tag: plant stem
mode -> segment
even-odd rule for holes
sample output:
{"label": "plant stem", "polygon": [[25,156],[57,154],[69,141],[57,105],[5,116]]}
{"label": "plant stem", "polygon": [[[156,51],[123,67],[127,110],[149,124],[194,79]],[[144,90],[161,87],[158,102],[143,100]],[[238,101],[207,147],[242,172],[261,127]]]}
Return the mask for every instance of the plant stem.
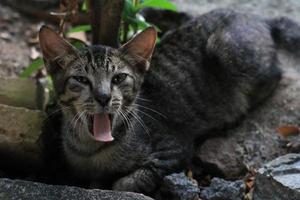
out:
{"label": "plant stem", "polygon": [[139,4],[139,0],[133,0],[133,5],[136,6]]}
{"label": "plant stem", "polygon": [[124,44],[127,40],[128,33],[129,29],[129,24],[126,22],[124,22],[123,27],[123,36],[122,41]]}
{"label": "plant stem", "polygon": [[119,29],[121,20],[121,16],[124,4],[124,0],[90,0],[89,2],[90,8],[92,32],[92,38],[93,36],[92,43],[97,44],[105,45],[113,47],[119,47]]}

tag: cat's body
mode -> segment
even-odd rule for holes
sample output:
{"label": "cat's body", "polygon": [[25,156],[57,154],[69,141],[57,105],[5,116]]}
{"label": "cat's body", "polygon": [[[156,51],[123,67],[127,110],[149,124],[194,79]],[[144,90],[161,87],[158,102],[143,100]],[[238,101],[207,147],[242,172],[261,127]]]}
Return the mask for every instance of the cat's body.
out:
{"label": "cat's body", "polygon": [[[62,134],[62,142],[64,155],[70,169],[74,175],[80,178],[98,182],[109,181],[114,182],[113,188],[119,190],[125,190],[149,193],[155,189],[162,177],[169,173],[184,169],[193,154],[193,145],[195,138],[225,127],[236,122],[252,108],[271,94],[281,77],[281,72],[277,67],[277,60],[275,39],[283,41],[286,47],[290,47],[300,41],[298,35],[293,42],[282,35],[283,27],[294,30],[300,30],[299,26],[287,19],[273,20],[265,20],[256,16],[246,15],[229,10],[216,10],[200,17],[175,30],[169,32],[163,37],[152,58],[150,70],[146,73],[134,72],[138,74],[132,84],[134,89],[129,91],[131,100],[123,100],[124,108],[130,110],[127,114],[128,119],[114,119],[112,127],[112,135],[116,140],[106,143],[97,141],[85,136],[88,128],[79,123],[74,123],[74,116],[70,110],[63,110],[64,116]],[[118,65],[132,62],[132,58],[123,58],[116,50],[105,47],[89,47],[89,49],[79,53],[82,63],[90,66],[106,66],[103,70],[110,70]],[[65,89],[56,89],[61,101],[65,94]],[[53,77],[57,77],[54,72],[48,69]],[[72,97],[61,105],[66,106]],[[57,80],[58,84],[65,86]]]}

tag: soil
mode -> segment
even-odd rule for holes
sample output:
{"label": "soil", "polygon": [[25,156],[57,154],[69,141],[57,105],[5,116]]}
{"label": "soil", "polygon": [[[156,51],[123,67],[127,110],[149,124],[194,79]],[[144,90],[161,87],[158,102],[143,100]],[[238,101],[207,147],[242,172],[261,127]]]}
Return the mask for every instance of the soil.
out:
{"label": "soil", "polygon": [[0,4],[0,76],[11,77],[17,77],[23,69],[31,63],[33,59],[37,58],[40,54],[37,50],[38,46],[38,42],[37,35],[41,23],[33,19],[30,19],[22,15],[8,7]]}

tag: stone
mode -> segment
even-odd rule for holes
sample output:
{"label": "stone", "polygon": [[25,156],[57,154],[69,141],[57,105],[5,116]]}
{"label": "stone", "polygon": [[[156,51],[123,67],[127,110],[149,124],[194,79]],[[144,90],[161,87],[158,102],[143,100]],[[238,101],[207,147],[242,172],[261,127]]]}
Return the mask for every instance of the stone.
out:
{"label": "stone", "polygon": [[115,199],[124,200],[152,200],[151,198],[140,194],[128,192],[121,192],[105,190],[101,190],[95,189],[91,190],[75,187],[70,186],[48,185],[41,183],[25,181],[20,180],[0,179],[0,199],[4,199],[16,200],[20,199],[27,200],[35,199],[44,200],[58,200],[56,199],[65,200],[94,200],[98,199],[105,200],[117,200]]}
{"label": "stone", "polygon": [[[0,104],[0,156],[1,160],[5,160],[5,162],[1,162],[1,169],[5,171],[14,169],[19,170],[29,170],[33,171],[37,168],[41,166],[41,147],[39,143],[39,139],[44,119],[45,121],[45,115],[42,111],[36,110],[31,110],[24,108],[14,107],[6,105]],[[19,167],[21,169],[16,169]]]}
{"label": "stone", "polygon": [[41,132],[41,128],[44,120],[45,119],[45,115],[42,111],[16,107],[0,104],[0,132],[1,130],[0,139],[0,143],[6,142],[9,143],[15,143],[28,142],[37,141]]}
{"label": "stone", "polygon": [[198,195],[200,191],[197,184],[189,178],[182,172],[183,173],[175,173],[167,176],[163,179],[163,183],[160,189],[160,196],[155,198],[157,199],[180,200],[194,200],[198,199]]}
{"label": "stone", "polygon": [[7,78],[1,77],[0,80],[0,103],[3,104],[19,107],[23,107],[31,109],[35,109],[37,108],[36,101],[36,93],[37,89],[36,85],[34,81],[30,79],[12,78]]}
{"label": "stone", "polygon": [[233,182],[218,178],[213,178],[209,187],[205,187],[200,193],[200,198],[204,199],[205,200],[242,200],[246,189],[244,182],[242,180],[238,180]]}
{"label": "stone", "polygon": [[279,157],[272,161],[268,163],[261,168],[258,172],[255,179],[255,183],[253,195],[253,200],[292,200],[300,199],[300,154],[288,154],[281,157]]}

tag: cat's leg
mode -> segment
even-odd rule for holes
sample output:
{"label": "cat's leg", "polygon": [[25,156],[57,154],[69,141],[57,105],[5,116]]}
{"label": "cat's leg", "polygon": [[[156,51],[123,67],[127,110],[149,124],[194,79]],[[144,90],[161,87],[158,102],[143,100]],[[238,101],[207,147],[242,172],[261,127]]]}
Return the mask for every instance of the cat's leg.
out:
{"label": "cat's leg", "polygon": [[281,70],[276,66],[278,65],[276,49],[268,26],[262,22],[252,20],[247,23],[240,22],[234,22],[226,27],[218,30],[209,37],[206,48],[207,55],[213,60],[215,60],[218,64],[229,75],[233,82],[237,83],[236,88],[248,98],[249,108],[253,108],[267,98],[275,89],[281,77]]}
{"label": "cat's leg", "polygon": [[128,175],[120,179],[114,183],[113,188],[115,190],[124,191],[141,192],[145,194],[150,194],[157,188],[158,188],[164,176],[168,175],[172,173],[178,172],[184,169],[191,158],[192,154],[193,143],[186,139],[182,139],[175,138],[171,139],[160,140],[156,145],[155,150],[148,158],[143,167]]}

